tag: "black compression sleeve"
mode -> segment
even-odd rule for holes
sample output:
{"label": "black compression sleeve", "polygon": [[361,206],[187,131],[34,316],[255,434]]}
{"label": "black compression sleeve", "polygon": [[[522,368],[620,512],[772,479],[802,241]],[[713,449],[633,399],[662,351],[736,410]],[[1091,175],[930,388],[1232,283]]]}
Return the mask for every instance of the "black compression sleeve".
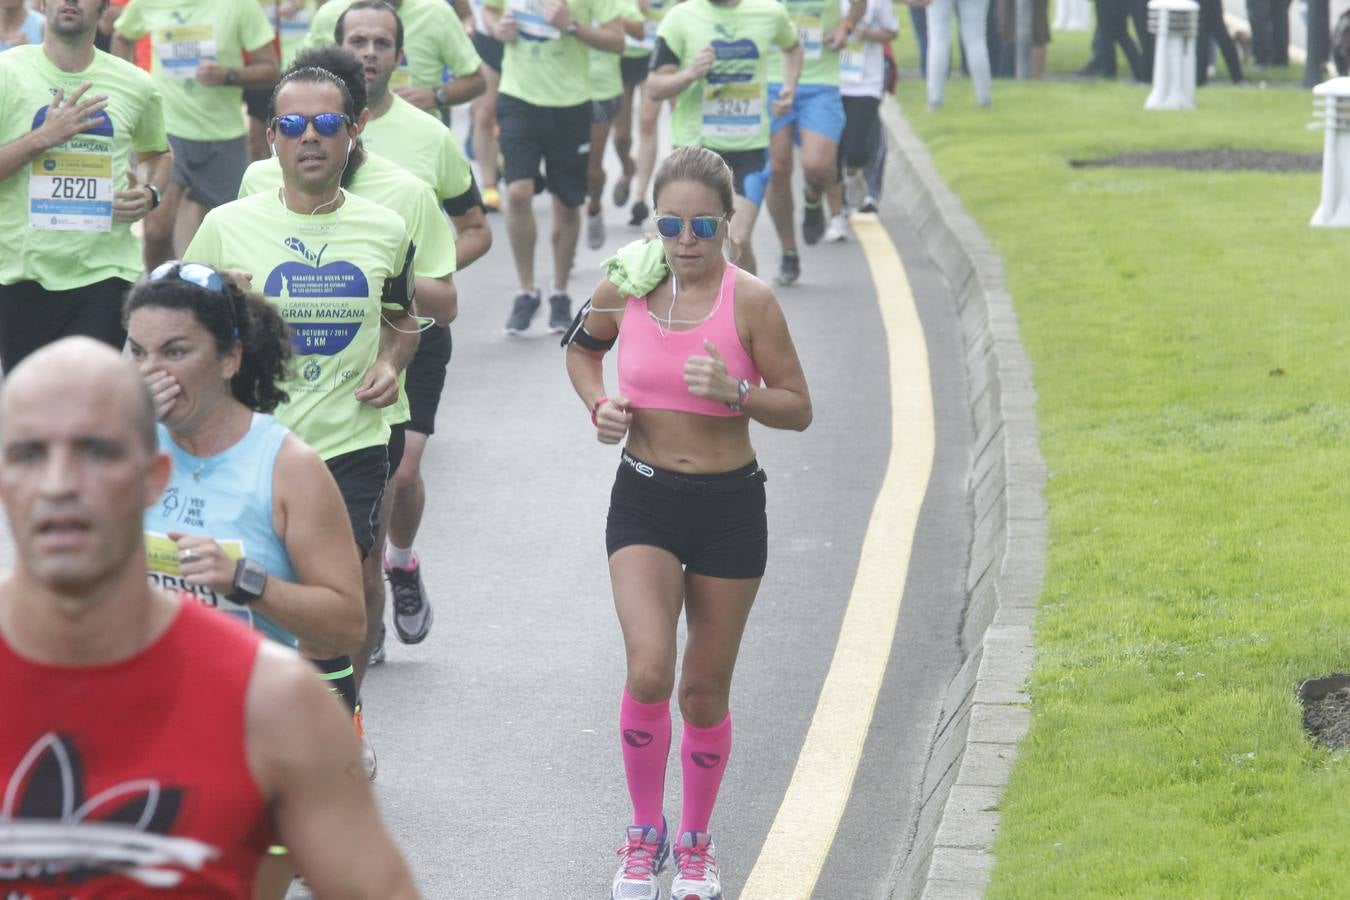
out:
{"label": "black compression sleeve", "polygon": [[415,279],[413,264],[415,252],[415,245],[410,242],[402,270],[397,274],[385,279],[381,300],[386,303],[396,303],[405,310],[410,310],[414,299]]}
{"label": "black compression sleeve", "polygon": [[441,204],[447,215],[453,218],[465,215],[475,208],[481,208],[486,214],[486,208],[483,204],[481,194],[475,179],[471,177],[471,183],[469,189],[457,197],[444,199]]}
{"label": "black compression sleeve", "polygon": [[658,37],[655,50],[651,55],[650,71],[657,71],[661,66],[671,65],[680,66],[681,60],[669,46],[663,38]]}

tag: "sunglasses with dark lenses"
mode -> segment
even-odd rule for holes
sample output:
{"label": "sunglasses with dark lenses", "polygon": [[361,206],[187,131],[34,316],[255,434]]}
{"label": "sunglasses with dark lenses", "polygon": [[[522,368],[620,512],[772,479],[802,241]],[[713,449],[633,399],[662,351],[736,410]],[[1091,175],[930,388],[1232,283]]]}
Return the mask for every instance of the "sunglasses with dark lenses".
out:
{"label": "sunglasses with dark lenses", "polygon": [[311,121],[317,133],[325,137],[330,137],[336,134],[350,123],[348,116],[342,113],[321,113],[313,116],[306,116],[298,114],[287,114],[274,117],[273,126],[280,134],[288,138],[299,138],[304,134]]}
{"label": "sunglasses with dark lenses", "polygon": [[688,221],[690,229],[695,237],[702,240],[708,240],[715,237],[720,223],[724,217],[718,216],[696,216],[687,220],[677,216],[656,216],[655,223],[659,234],[663,237],[669,239],[677,238],[683,233],[685,221]]}
{"label": "sunglasses with dark lenses", "polygon": [[225,291],[224,277],[210,266],[198,263],[186,263],[176,260],[172,260],[159,265],[147,275],[147,282],[155,282],[170,278],[185,282],[214,293],[221,294],[229,310],[234,336],[238,337],[238,326],[233,303]]}

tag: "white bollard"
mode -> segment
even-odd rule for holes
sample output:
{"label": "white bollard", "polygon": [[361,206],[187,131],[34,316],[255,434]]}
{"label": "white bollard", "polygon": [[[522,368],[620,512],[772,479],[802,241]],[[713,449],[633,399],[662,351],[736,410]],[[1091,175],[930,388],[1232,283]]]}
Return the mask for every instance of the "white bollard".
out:
{"label": "white bollard", "polygon": [[1152,83],[1152,89],[1145,103],[1145,109],[1159,109],[1170,110],[1195,108],[1196,63],[1199,5],[1195,0],[1150,0],[1148,7],[1149,30],[1156,35]]}
{"label": "white bollard", "polygon": [[1311,226],[1334,227],[1350,227],[1350,77],[1337,77],[1317,85],[1313,89],[1315,110],[1322,113],[1325,131],[1321,201],[1310,222]]}
{"label": "white bollard", "polygon": [[1054,21],[1052,25],[1053,30],[1072,31],[1086,31],[1092,28],[1092,14],[1090,0],[1057,0]]}

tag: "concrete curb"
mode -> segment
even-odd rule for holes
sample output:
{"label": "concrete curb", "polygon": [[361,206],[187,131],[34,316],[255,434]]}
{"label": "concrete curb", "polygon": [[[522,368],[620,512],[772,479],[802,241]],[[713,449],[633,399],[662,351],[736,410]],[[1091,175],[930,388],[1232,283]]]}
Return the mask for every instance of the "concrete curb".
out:
{"label": "concrete curb", "polygon": [[1004,282],[1002,263],[991,244],[938,175],[927,152],[892,100],[881,107],[888,144],[885,202],[898,205],[952,289],[963,331],[970,402],[976,434],[969,487],[975,524],[967,580],[967,604],[959,640],[966,660],[948,688],[923,776],[920,813],[914,838],[894,881],[892,897],[952,900],[982,897],[993,866],[992,846],[999,822],[998,804],[1031,716],[1025,686],[1033,658],[1032,626],[1043,577],[1047,528],[1043,491],[1046,479],[1035,415],[1036,395],[1031,364],[1021,345],[1017,318]]}

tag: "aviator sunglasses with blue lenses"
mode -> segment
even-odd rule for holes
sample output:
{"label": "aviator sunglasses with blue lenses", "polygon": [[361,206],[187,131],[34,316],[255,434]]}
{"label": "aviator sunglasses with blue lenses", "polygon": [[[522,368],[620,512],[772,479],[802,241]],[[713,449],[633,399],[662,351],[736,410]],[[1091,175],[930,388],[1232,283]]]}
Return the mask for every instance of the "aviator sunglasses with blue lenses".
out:
{"label": "aviator sunglasses with blue lenses", "polygon": [[726,217],[720,216],[696,216],[687,220],[677,216],[657,216],[654,220],[659,234],[664,238],[671,239],[677,238],[683,233],[685,221],[688,221],[690,229],[694,236],[701,240],[709,240],[715,237],[720,223]]}
{"label": "aviator sunglasses with blue lenses", "polygon": [[318,135],[331,137],[350,124],[350,118],[344,113],[321,113],[313,116],[306,116],[298,114],[287,114],[274,117],[273,126],[282,136],[289,138],[299,138],[304,134],[311,120]]}
{"label": "aviator sunglasses with blue lenses", "polygon": [[233,331],[233,336],[237,338],[239,334],[238,323],[232,301],[225,291],[224,277],[211,267],[198,263],[186,263],[176,260],[171,260],[160,265],[150,272],[145,279],[149,282],[156,282],[172,277],[214,293],[221,294],[229,310]]}

